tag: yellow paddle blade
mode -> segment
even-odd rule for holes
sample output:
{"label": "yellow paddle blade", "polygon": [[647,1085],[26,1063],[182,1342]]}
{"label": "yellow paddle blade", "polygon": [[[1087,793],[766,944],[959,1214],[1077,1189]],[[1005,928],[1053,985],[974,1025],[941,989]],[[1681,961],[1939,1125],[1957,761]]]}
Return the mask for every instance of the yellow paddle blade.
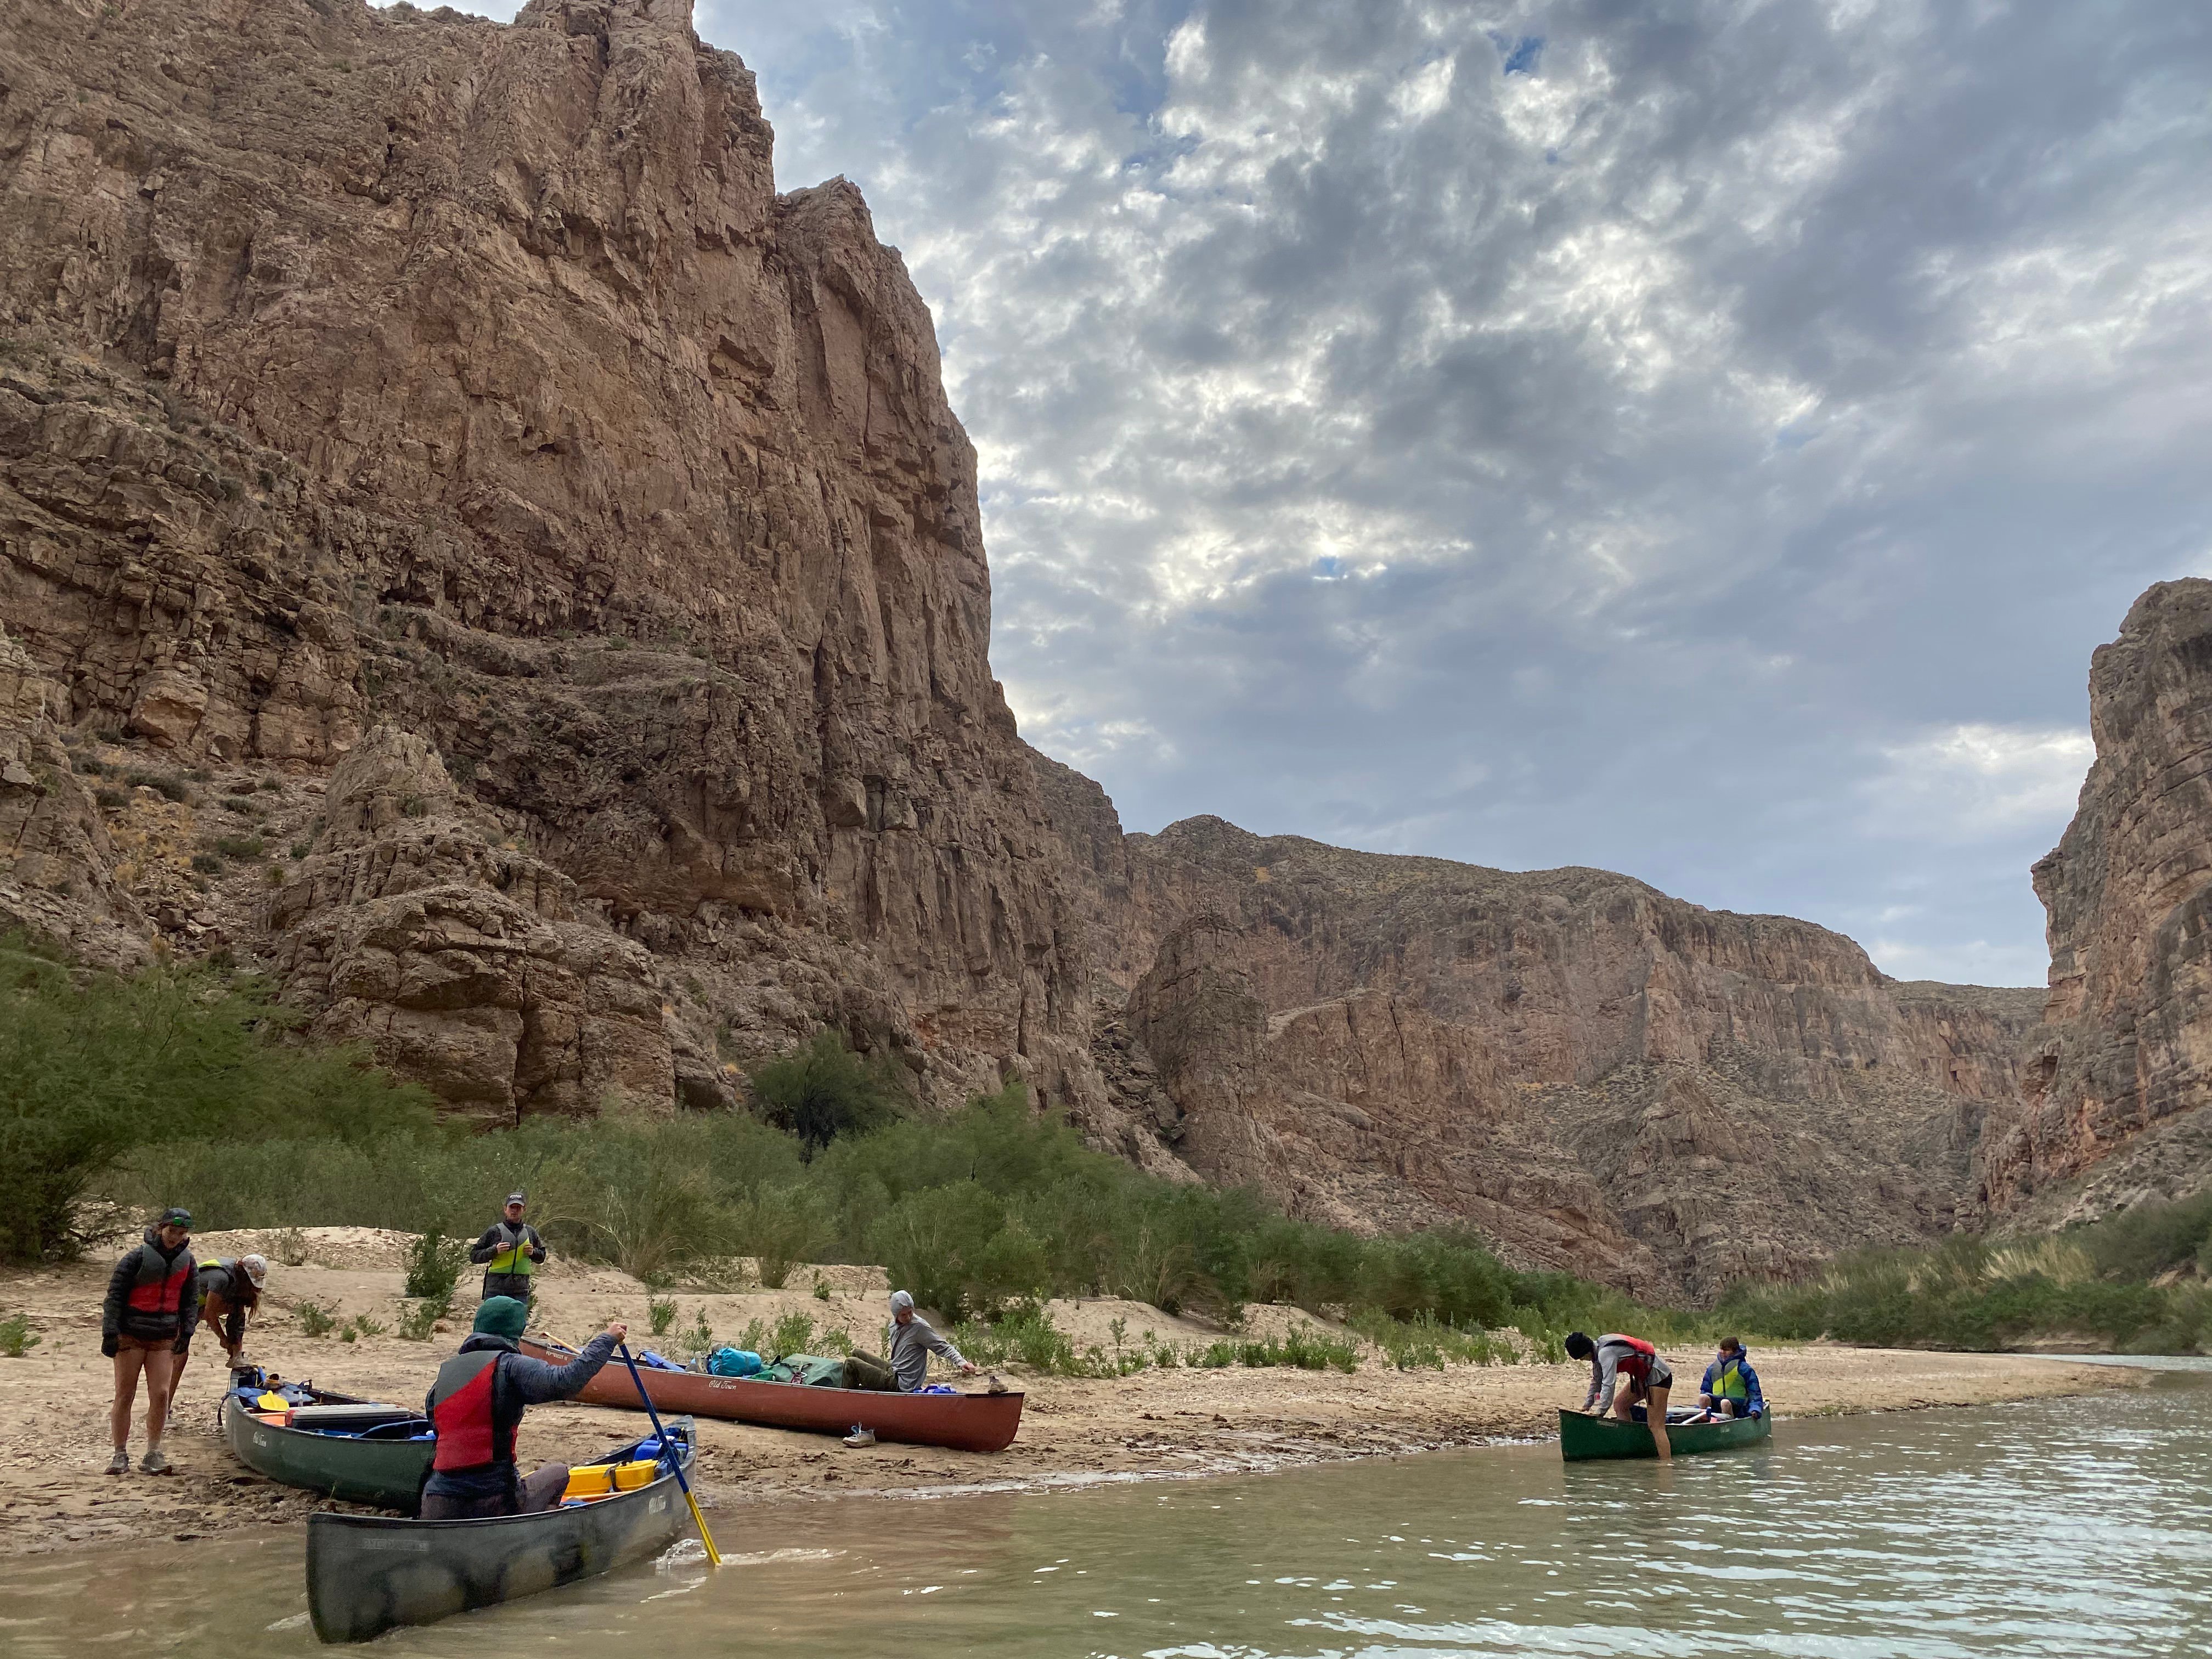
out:
{"label": "yellow paddle blade", "polygon": [[696,1497],[687,1490],[685,1495],[710,1564],[718,1567],[722,1564],[719,1552],[712,1538]]}

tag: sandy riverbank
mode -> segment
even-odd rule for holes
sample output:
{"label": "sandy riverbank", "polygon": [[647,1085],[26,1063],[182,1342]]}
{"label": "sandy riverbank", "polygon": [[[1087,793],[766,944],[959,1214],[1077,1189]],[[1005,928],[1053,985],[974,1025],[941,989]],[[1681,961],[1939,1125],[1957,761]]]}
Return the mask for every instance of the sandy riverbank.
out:
{"label": "sandy riverbank", "polygon": [[[1006,1452],[988,1455],[886,1444],[853,1451],[832,1438],[720,1423],[702,1423],[702,1497],[718,1508],[797,1496],[942,1492],[990,1485],[1055,1486],[1098,1479],[1233,1473],[1550,1433],[1558,1406],[1579,1404],[1588,1373],[1580,1367],[1532,1365],[1401,1372],[1369,1358],[1356,1373],[1176,1368],[1100,1381],[1003,1374],[1029,1395],[1020,1437]],[[23,1358],[0,1358],[0,1553],[70,1547],[111,1538],[191,1537],[302,1517],[316,1500],[263,1480],[234,1463],[214,1428],[214,1407],[224,1382],[221,1351],[204,1334],[196,1344],[166,1448],[179,1470],[167,1478],[104,1476],[110,1365],[99,1353],[99,1310],[106,1261],[0,1277],[0,1316],[24,1311],[42,1341]],[[270,1315],[248,1345],[249,1356],[275,1370],[361,1395],[415,1402],[465,1327],[417,1344],[385,1333],[349,1342],[304,1337],[295,1309],[304,1299],[395,1327],[400,1309],[399,1237],[326,1229],[311,1235],[308,1262],[272,1270]],[[1813,1346],[1761,1349],[1753,1356],[1780,1417],[1981,1403],[2139,1385],[2143,1373],[2008,1356],[1934,1354]],[[785,1291],[677,1295],[684,1329],[700,1314],[719,1334],[800,1313],[871,1346],[880,1331],[885,1284],[874,1268],[799,1268]],[[558,1264],[540,1284],[545,1327],[574,1341],[618,1314],[646,1340],[647,1290],[620,1273]],[[1218,1333],[1139,1304],[1054,1304],[1053,1317],[1082,1345],[1110,1346],[1116,1319],[1125,1342],[1204,1343]],[[559,1406],[532,1410],[521,1437],[523,1460],[588,1461],[629,1431],[626,1414]],[[1307,1316],[1283,1309],[1253,1309],[1247,1323],[1264,1334]],[[205,1241],[210,1255],[260,1243],[219,1234]],[[1705,1355],[1671,1355],[1691,1388]],[[832,1291],[826,1301],[811,1293],[817,1276]]]}

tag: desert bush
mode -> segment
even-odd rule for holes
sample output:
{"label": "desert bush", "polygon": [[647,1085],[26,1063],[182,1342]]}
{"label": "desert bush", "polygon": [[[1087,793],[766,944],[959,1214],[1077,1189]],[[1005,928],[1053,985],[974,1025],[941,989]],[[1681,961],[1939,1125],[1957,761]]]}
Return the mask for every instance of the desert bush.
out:
{"label": "desert bush", "polygon": [[784,1316],[779,1319],[767,1339],[769,1347],[758,1351],[780,1358],[789,1354],[809,1352],[814,1338],[815,1322],[811,1316],[795,1313]]}
{"label": "desert bush", "polygon": [[854,1053],[841,1033],[827,1030],[796,1053],[761,1065],[750,1078],[756,1108],[768,1122],[795,1137],[808,1160],[840,1136],[863,1133],[891,1120],[903,1095],[888,1065],[870,1063]]}
{"label": "desert bush", "polygon": [[448,1238],[434,1225],[416,1237],[406,1250],[404,1296],[447,1307],[467,1263],[467,1246],[462,1240]]}
{"label": "desert bush", "polygon": [[19,1312],[0,1320],[0,1357],[24,1358],[30,1350],[41,1343],[42,1338],[32,1333],[27,1315]]}
{"label": "desert bush", "polygon": [[656,1337],[665,1336],[672,1329],[678,1313],[678,1304],[673,1297],[653,1297],[648,1300],[648,1319],[651,1334]]}
{"label": "desert bush", "polygon": [[326,1335],[337,1325],[336,1311],[316,1301],[304,1299],[295,1304],[294,1311],[301,1324],[303,1335],[311,1339],[319,1339]]}
{"label": "desert bush", "polygon": [[426,1300],[416,1303],[402,1314],[397,1328],[397,1334],[403,1340],[420,1342],[428,1341],[434,1334],[435,1325],[451,1311],[449,1304],[441,1301]]}

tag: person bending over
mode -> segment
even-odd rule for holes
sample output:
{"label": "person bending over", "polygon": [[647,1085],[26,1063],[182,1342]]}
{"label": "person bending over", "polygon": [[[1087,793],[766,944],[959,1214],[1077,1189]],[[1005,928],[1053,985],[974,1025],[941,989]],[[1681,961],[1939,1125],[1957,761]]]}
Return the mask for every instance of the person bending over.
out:
{"label": "person bending over", "polygon": [[498,1296],[482,1304],[471,1334],[441,1367],[425,1406],[438,1433],[431,1474],[423,1488],[420,1513],[425,1520],[465,1519],[534,1513],[558,1504],[569,1480],[567,1464],[548,1463],[522,1480],[515,1464],[516,1439],[526,1407],[573,1398],[596,1375],[627,1334],[627,1325],[613,1321],[568,1364],[558,1368],[519,1352],[518,1345],[528,1316],[524,1302]]}
{"label": "person bending over", "polygon": [[[1649,1341],[1620,1334],[1605,1334],[1594,1341],[1587,1334],[1574,1331],[1565,1339],[1565,1350],[1572,1358],[1587,1360],[1591,1365],[1591,1385],[1583,1411],[1632,1421],[1634,1405],[1640,1403],[1646,1407],[1646,1419],[1660,1460],[1672,1459],[1667,1429],[1667,1410],[1673,1373]],[[1615,1390],[1622,1381],[1628,1386]]]}
{"label": "person bending over", "polygon": [[[267,1276],[267,1261],[258,1254],[248,1254],[235,1259],[201,1264],[198,1273],[201,1322],[216,1334],[230,1367],[235,1369],[240,1362],[248,1316],[257,1311]],[[180,1379],[188,1355],[179,1358],[175,1375]]]}
{"label": "person bending over", "polygon": [[184,1363],[200,1314],[197,1264],[190,1248],[191,1214],[173,1206],[145,1230],[141,1243],[123,1256],[112,1273],[102,1310],[102,1353],[114,1361],[111,1422],[113,1451],[106,1473],[118,1475],[131,1471],[128,1437],[139,1375],[143,1371],[148,1389],[147,1446],[139,1468],[149,1474],[168,1474],[173,1467],[160,1447],[173,1397],[175,1374]]}

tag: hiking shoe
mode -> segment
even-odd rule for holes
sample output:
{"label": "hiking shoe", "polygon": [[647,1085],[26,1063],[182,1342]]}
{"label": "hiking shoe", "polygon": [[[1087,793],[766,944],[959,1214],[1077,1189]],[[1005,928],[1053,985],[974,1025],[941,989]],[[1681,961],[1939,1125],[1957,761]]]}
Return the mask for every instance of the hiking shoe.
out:
{"label": "hiking shoe", "polygon": [[873,1431],[862,1425],[855,1425],[842,1443],[851,1448],[864,1448],[878,1444],[878,1438]]}
{"label": "hiking shoe", "polygon": [[130,1473],[131,1467],[131,1458],[126,1449],[116,1449],[105,1471],[109,1475],[118,1475]]}
{"label": "hiking shoe", "polygon": [[154,1475],[165,1474],[173,1472],[173,1465],[158,1448],[149,1449],[141,1459],[139,1467],[143,1473]]}

